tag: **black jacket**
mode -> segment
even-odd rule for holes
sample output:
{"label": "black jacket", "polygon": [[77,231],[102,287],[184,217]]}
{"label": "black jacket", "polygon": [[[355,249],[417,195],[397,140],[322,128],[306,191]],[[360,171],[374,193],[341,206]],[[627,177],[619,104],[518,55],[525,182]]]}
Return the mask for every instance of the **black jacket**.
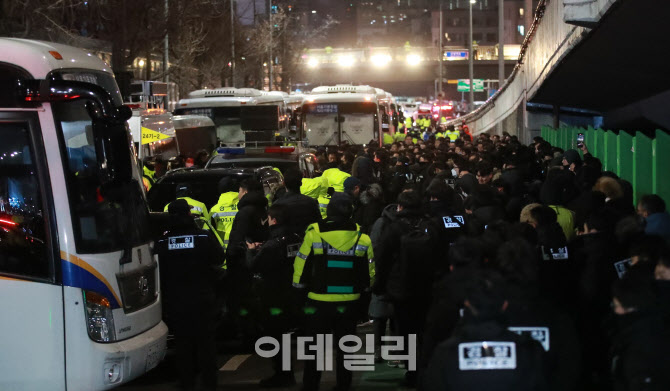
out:
{"label": "black jacket", "polygon": [[270,227],[270,238],[257,251],[248,251],[248,268],[254,276],[255,293],[259,296],[264,308],[272,307],[287,308],[291,300],[293,267],[293,263],[302,241],[302,237],[294,233],[287,227],[275,225]]}
{"label": "black jacket", "polygon": [[[396,221],[392,222],[386,231],[382,234],[380,248],[375,250],[376,281],[372,291],[379,295],[386,294],[393,298],[405,300],[411,297],[415,299],[430,297],[435,268],[430,266],[420,270],[414,269],[410,273],[400,265],[402,250],[401,245],[403,235],[411,231],[413,226],[422,221],[428,222],[431,220],[419,210],[410,210],[406,209],[398,213]],[[437,249],[423,249],[427,254],[425,259],[421,259],[421,264],[429,264],[437,261]],[[406,266],[414,268],[415,264]],[[417,288],[423,288],[420,292]]]}
{"label": "black jacket", "polygon": [[[544,373],[544,361],[542,348],[539,343],[526,336],[521,336],[507,330],[501,321],[481,321],[474,319],[466,319],[464,324],[451,338],[437,346],[422,380],[421,391],[451,391],[476,390],[499,391],[538,391],[547,389]],[[477,364],[490,365],[489,369],[477,368]]]}
{"label": "black jacket", "polygon": [[277,205],[284,205],[288,208],[287,213],[288,220],[286,224],[290,231],[303,237],[306,229],[308,225],[320,221],[321,219],[318,202],[313,198],[300,194],[288,191],[283,196],[274,203]]}
{"label": "black jacket", "polygon": [[268,218],[266,209],[268,202],[262,192],[251,192],[244,195],[238,204],[238,212],[235,217],[229,238],[226,257],[229,272],[234,274],[238,272],[246,269],[244,264],[247,249],[246,242],[263,242],[267,239],[269,232],[267,222]]}
{"label": "black jacket", "polygon": [[171,227],[156,241],[155,252],[158,256],[160,264],[161,289],[165,318],[175,335],[180,335],[198,332],[211,317],[213,312],[216,288],[215,286],[221,276],[221,265],[224,259],[223,249],[211,231],[198,229],[192,218],[183,219],[175,218]]}
{"label": "black jacket", "polygon": [[508,329],[518,334],[525,334],[540,342],[544,349],[546,375],[551,381],[548,389],[554,391],[570,391],[575,389],[579,382],[581,370],[580,345],[573,319],[566,313],[537,295],[536,289],[523,288],[512,284],[509,288],[508,308],[505,313]]}
{"label": "black jacket", "polygon": [[377,184],[374,184],[360,194],[358,207],[354,210],[354,221],[361,226],[361,231],[366,234],[370,234],[373,225],[382,214],[384,207],[382,190],[381,186]]}
{"label": "black jacket", "polygon": [[644,309],[617,317],[617,329],[612,348],[612,372],[615,391],[658,391],[670,389],[670,361],[667,356],[670,348],[670,335],[668,329],[668,325],[657,311],[653,309]]}

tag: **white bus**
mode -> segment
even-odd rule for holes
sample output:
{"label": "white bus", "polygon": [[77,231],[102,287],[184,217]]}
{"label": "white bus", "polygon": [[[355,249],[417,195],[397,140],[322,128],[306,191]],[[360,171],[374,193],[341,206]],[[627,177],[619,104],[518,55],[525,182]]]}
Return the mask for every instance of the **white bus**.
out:
{"label": "white bus", "polygon": [[380,113],[374,88],[367,86],[338,85],[336,86],[326,86],[314,88],[310,95],[306,95],[302,107],[302,125],[301,140],[306,141],[310,146],[333,145],[339,145],[345,143],[352,145],[366,145],[370,143],[381,144],[381,126]]}
{"label": "white bus", "polygon": [[131,115],[130,108],[124,107],[111,69],[94,55],[63,45],[16,39],[0,39],[0,242],[0,390],[97,390],[110,389],[139,376],[155,367],[165,355],[167,328],[161,319],[161,303],[157,261],[151,251],[149,215],[138,163],[135,157],[126,122]]}
{"label": "white bus", "polygon": [[190,93],[188,98],[179,101],[175,114],[180,115],[204,115],[210,117],[214,122],[217,129],[217,136],[219,143],[229,147],[243,147],[246,140],[245,133],[242,129],[241,108],[247,106],[277,106],[280,120],[280,133],[285,133],[288,128],[288,119],[286,115],[286,105],[282,93],[269,93],[249,88],[239,88],[226,87],[222,88],[197,90]]}

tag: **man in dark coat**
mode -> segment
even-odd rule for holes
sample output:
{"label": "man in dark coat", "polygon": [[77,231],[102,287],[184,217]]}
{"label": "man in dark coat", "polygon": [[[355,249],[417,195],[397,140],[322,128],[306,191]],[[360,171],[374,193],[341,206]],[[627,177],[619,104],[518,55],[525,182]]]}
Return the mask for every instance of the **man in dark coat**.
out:
{"label": "man in dark coat", "polygon": [[284,174],[284,182],[287,190],[283,196],[274,203],[276,204],[286,206],[287,210],[287,217],[286,226],[290,231],[299,235],[304,236],[307,225],[317,222],[321,219],[318,202],[314,199],[300,193],[300,188],[303,176],[299,170],[295,169],[288,169]]}
{"label": "man in dark coat", "polygon": [[233,316],[246,315],[249,310],[249,301],[252,276],[246,264],[247,243],[261,243],[267,240],[269,232],[267,223],[268,219],[266,210],[268,202],[264,194],[262,184],[254,179],[249,178],[240,182],[238,211],[233,222],[226,254],[230,284],[229,306]]}

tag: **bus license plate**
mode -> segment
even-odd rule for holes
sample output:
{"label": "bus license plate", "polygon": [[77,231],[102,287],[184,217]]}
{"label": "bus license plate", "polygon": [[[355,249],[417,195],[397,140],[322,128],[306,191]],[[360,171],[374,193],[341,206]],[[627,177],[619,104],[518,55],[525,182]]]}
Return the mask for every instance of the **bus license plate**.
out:
{"label": "bus license plate", "polygon": [[148,371],[156,367],[163,358],[164,351],[162,343],[157,343],[150,346],[147,353],[145,360],[145,371]]}

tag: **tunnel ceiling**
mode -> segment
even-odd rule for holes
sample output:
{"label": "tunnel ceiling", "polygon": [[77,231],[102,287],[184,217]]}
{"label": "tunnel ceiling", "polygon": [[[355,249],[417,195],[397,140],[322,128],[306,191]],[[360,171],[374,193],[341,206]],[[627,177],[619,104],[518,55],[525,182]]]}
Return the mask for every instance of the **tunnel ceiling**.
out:
{"label": "tunnel ceiling", "polygon": [[670,89],[670,9],[670,0],[619,0],[582,42],[570,52],[543,84],[531,101],[535,102],[605,111],[614,109],[640,100]]}

